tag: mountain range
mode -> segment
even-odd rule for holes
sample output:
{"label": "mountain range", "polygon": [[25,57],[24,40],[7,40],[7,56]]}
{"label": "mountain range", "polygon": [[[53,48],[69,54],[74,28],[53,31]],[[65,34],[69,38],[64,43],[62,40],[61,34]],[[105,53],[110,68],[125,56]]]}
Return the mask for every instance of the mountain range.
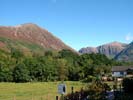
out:
{"label": "mountain range", "polygon": [[[11,48],[15,48],[21,50],[25,52],[43,52],[48,50],[52,50],[59,51],[63,49],[67,49],[76,52],[75,50],[64,43],[58,38],[56,37],[51,33],[45,29],[42,28],[35,24],[31,23],[26,23],[28,24],[23,24],[15,26],[0,26],[0,50],[9,51],[10,53]],[[80,54],[89,53],[99,53],[104,54],[110,58],[113,58],[117,60],[129,61],[133,61],[133,42],[132,42],[129,44],[122,43],[118,42],[114,41],[116,42],[109,43],[102,45],[101,45],[97,47],[91,47],[81,48],[79,51]]]}
{"label": "mountain range", "polygon": [[130,43],[130,44],[117,55],[116,54],[115,59],[119,60],[122,61],[120,60],[125,61],[133,61],[133,42]]}
{"label": "mountain range", "polygon": [[114,41],[116,42],[109,43],[102,45],[101,45],[97,47],[88,47],[80,49],[79,52],[83,54],[84,53],[99,53],[104,54],[109,57],[113,58],[114,57],[119,53],[125,48],[127,47],[127,44],[118,42]]}
{"label": "mountain range", "polygon": [[116,42],[109,43],[102,45],[101,45],[97,47],[91,47],[81,48],[79,51],[79,53],[83,54],[86,53],[96,53],[105,54],[107,57],[117,59],[115,60],[126,61],[133,61],[133,42],[129,44],[122,43],[115,41]]}
{"label": "mountain range", "polygon": [[8,51],[9,50],[11,49],[9,48],[15,48],[20,49],[24,51],[37,51],[39,52],[45,50],[55,50],[59,51],[63,49],[68,49],[73,50],[72,48],[68,46],[64,43],[58,38],[56,37],[51,33],[44,29],[40,27],[35,24],[29,23],[25,24],[23,24],[15,26],[0,26],[0,48]]}

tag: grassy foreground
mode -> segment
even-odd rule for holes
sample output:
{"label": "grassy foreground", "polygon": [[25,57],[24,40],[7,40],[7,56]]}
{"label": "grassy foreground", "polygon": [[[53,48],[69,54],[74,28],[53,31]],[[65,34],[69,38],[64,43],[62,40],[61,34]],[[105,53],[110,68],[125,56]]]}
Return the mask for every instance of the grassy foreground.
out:
{"label": "grassy foreground", "polygon": [[[55,100],[55,98],[57,95],[60,96],[58,93],[58,84],[61,82],[39,82],[35,83],[0,83],[0,100]],[[64,82],[67,86],[67,93],[70,93],[71,92],[71,88],[72,86],[74,87],[74,91],[78,91],[79,90],[84,86],[84,84],[80,82],[74,82],[66,81],[68,82]]]}

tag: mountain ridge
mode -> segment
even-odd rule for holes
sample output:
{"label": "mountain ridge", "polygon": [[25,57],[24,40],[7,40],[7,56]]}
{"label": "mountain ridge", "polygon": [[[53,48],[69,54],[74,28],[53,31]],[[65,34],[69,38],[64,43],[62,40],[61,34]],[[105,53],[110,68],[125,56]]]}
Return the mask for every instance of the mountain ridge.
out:
{"label": "mountain ridge", "polygon": [[58,38],[52,34],[52,33],[45,29],[38,26],[38,25],[31,23],[25,23],[27,24],[22,24],[14,26],[0,26],[0,45],[1,47],[5,47],[8,45],[6,44],[11,44],[11,43],[8,42],[14,42],[12,43],[12,45],[16,45],[14,44],[13,43],[16,42],[19,44],[17,45],[24,44],[28,44],[32,45],[33,44],[41,48],[41,47],[45,49],[51,49],[59,51],[63,49],[67,49],[75,51],[74,50],[73,48],[72,50],[72,48],[68,46],[64,43]]}
{"label": "mountain ridge", "polygon": [[121,51],[127,46],[127,44],[118,42],[117,41],[113,41],[115,42],[108,43],[95,47],[91,47],[81,48],[79,51],[79,53],[83,54],[86,53],[98,53],[105,54],[107,56],[111,58],[115,57],[115,55],[116,55]]}
{"label": "mountain ridge", "polygon": [[118,54],[115,56],[115,59],[121,61],[133,61],[133,40],[129,45]]}

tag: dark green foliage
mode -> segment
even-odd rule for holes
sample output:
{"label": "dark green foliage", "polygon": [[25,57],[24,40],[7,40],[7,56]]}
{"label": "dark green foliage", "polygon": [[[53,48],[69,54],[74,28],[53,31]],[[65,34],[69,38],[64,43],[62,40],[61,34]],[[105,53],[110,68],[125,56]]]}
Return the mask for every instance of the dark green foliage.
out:
{"label": "dark green foliage", "polygon": [[[81,89],[79,92],[77,91],[73,93],[67,94],[64,98],[64,100],[90,100],[86,97],[88,96],[88,91],[86,90]],[[61,100],[61,99],[60,98],[60,100]]]}
{"label": "dark green foliage", "polygon": [[16,65],[16,66],[13,71],[13,78],[15,82],[28,82],[30,80],[29,71],[27,67],[26,68],[25,64],[20,64]]}
{"label": "dark green foliage", "polygon": [[91,75],[89,75],[82,81],[85,82],[92,82],[96,80],[96,77]]}
{"label": "dark green foliage", "polygon": [[15,59],[16,60],[16,64],[20,62],[21,62],[21,58],[24,56],[23,52],[18,49],[12,48],[11,51],[11,57]]}
{"label": "dark green foliage", "polygon": [[46,68],[43,64],[39,63],[37,63],[35,67],[32,69],[33,73],[34,76],[37,81],[45,81],[46,80],[47,82],[48,72]]}
{"label": "dark green foliage", "polygon": [[76,81],[80,79],[80,77],[79,73],[81,70],[80,66],[78,64],[77,60],[79,57],[80,56],[76,53],[69,50],[63,50],[59,52],[59,58],[65,59],[66,60],[66,64],[68,73],[67,76],[68,74],[68,80]]}
{"label": "dark green foliage", "polygon": [[49,56],[53,56],[53,52],[51,51],[46,51],[44,55],[48,57]]}
{"label": "dark green foliage", "polygon": [[9,82],[13,81],[12,72],[12,70],[4,65],[1,61],[0,63],[0,82]]}
{"label": "dark green foliage", "polygon": [[76,53],[69,50],[63,50],[59,52],[51,51],[45,51],[45,53],[43,54],[33,53],[32,52],[30,56],[26,55],[25,54],[22,50],[12,48],[11,51],[12,52],[5,52],[2,50],[0,50],[0,79],[1,83],[3,81],[23,82],[38,81],[51,81],[66,80],[77,81],[81,80],[85,82],[90,82],[94,80],[98,77],[100,78],[103,75],[112,73],[111,72],[111,66],[114,65],[131,65],[133,64],[131,61],[130,63],[126,62],[116,62],[115,60],[111,60],[106,57],[105,55],[99,54],[87,54],[79,55]]}
{"label": "dark green foliage", "polygon": [[20,50],[12,48],[11,51],[11,57],[18,59],[24,56],[23,55],[23,54]]}
{"label": "dark green foliage", "polygon": [[[43,64],[44,67],[43,67],[45,70],[45,81],[56,81],[58,78],[57,79],[58,75],[58,63],[57,58],[56,60],[54,56],[49,56],[51,55],[51,54],[49,55],[49,54],[46,56],[47,55],[39,57],[38,60],[39,62]],[[53,55],[53,52],[52,54]]]}
{"label": "dark green foliage", "polygon": [[122,86],[123,84],[123,88],[125,92],[126,93],[133,93],[133,78],[125,78],[123,81]]}
{"label": "dark green foliage", "polygon": [[100,82],[102,81],[96,81],[98,80],[94,81],[91,85],[88,85],[87,90],[88,90],[89,100],[106,100],[106,94],[105,96],[106,91],[108,91],[112,89],[105,83]]}
{"label": "dark green foliage", "polygon": [[112,67],[111,63],[112,64],[111,60],[110,60],[104,55],[100,54],[96,54],[92,53],[93,54],[84,54],[80,56],[77,60],[77,62],[79,65],[80,67],[81,65],[81,69],[80,73],[81,77],[79,78],[84,79],[86,80],[84,81],[88,80],[87,78],[89,75],[97,77],[98,75],[99,77],[103,74],[107,74],[111,73],[111,65]]}
{"label": "dark green foliage", "polygon": [[107,100],[106,97],[106,91],[109,91],[110,89],[110,87],[105,83],[100,82],[102,81],[95,81],[93,82],[91,83],[93,84],[88,84],[87,88],[85,89],[82,88],[81,91],[77,92],[77,91],[73,93],[73,91],[71,94],[67,94],[64,98],[64,100]]}

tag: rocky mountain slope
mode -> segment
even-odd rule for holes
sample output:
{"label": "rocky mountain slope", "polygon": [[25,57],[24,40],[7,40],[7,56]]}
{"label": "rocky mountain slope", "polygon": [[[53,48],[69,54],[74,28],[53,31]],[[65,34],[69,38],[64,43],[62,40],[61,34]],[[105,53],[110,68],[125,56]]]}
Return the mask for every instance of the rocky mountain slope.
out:
{"label": "rocky mountain slope", "polygon": [[133,61],[133,42],[131,42],[127,47],[118,54],[117,54],[115,58],[116,60],[127,61]]}
{"label": "rocky mountain slope", "polygon": [[71,48],[65,44],[59,39],[46,30],[42,28],[41,28],[35,24],[29,23],[28,24],[24,24],[16,26],[0,26],[0,48],[3,49],[9,50],[9,48],[13,47],[25,50],[44,50],[48,49],[48,50],[50,49],[60,51],[58,50],[67,49],[71,49],[72,51],[72,48]]}
{"label": "rocky mountain slope", "polygon": [[117,42],[113,42],[111,43],[106,44],[96,47],[91,47],[83,48],[79,50],[79,53],[83,54],[84,53],[99,53],[104,54],[109,57],[112,58],[114,57],[124,49],[124,48],[128,45],[123,43]]}

